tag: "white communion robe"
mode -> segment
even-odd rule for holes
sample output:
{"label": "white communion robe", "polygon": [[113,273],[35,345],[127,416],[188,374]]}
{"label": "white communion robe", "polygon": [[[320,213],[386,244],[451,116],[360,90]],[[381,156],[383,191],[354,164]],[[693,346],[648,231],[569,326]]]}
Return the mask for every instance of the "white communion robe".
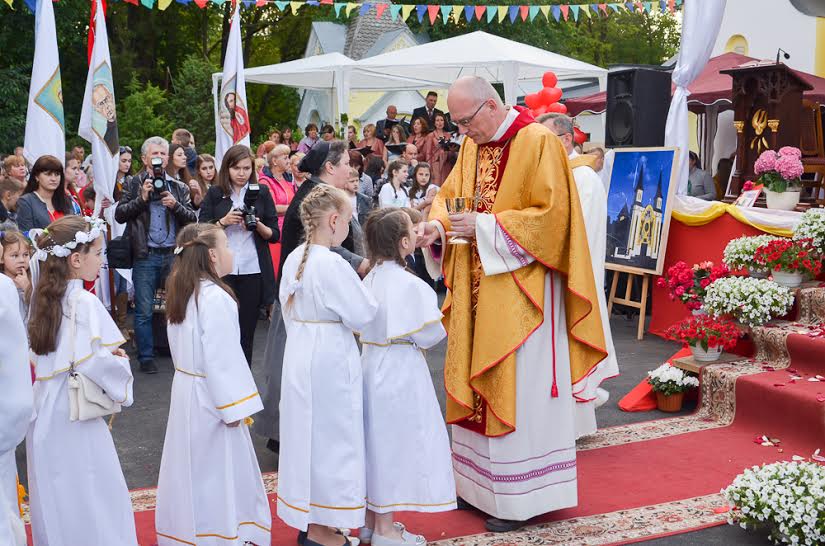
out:
{"label": "white communion robe", "polygon": [[23,440],[32,415],[33,397],[28,356],[27,336],[19,310],[19,300],[17,288],[6,275],[0,275],[0,353],[0,544],[11,546],[26,546],[26,534],[18,507],[15,450],[18,444]]}
{"label": "white communion robe", "polygon": [[[182,544],[195,544],[199,546],[242,545],[247,541],[263,546],[271,543],[271,512],[249,430],[243,420],[264,408],[241,346],[237,304],[225,290],[211,281],[202,280],[197,297],[190,297],[183,323],[168,325],[169,344],[175,368],[169,415],[161,463],[157,495],[156,524],[159,546],[176,546]],[[227,425],[237,421],[242,422],[233,428]]]}
{"label": "white communion robe", "polygon": [[[68,297],[77,291],[75,350],[75,368],[99,386],[124,407],[132,405],[132,376],[128,359],[113,355],[112,351],[124,343],[121,333],[99,299],[83,289],[82,280],[71,280],[62,301],[63,316],[57,336],[57,349],[46,355],[33,355],[36,377],[34,388],[34,406],[36,415],[29,428],[26,443],[31,522],[34,544],[38,546],[86,546],[137,545],[134,516],[130,497],[107,422],[102,418],[70,422],[67,386],[69,364],[71,359],[70,326]],[[55,304],[35,301],[34,305]]]}
{"label": "white communion robe", "polygon": [[287,334],[283,366],[280,411],[281,446],[279,455],[278,516],[291,527],[305,531],[309,523],[345,528],[355,528],[364,525],[366,488],[362,369],[360,356],[353,332],[363,330],[376,315],[377,305],[351,266],[338,255],[323,246],[311,245],[301,281],[294,280],[306,245],[301,245],[292,252],[284,263],[279,298]]}
{"label": "white communion robe", "polygon": [[[607,354],[606,358],[600,362],[589,376],[578,385],[576,395],[578,402],[575,407],[576,439],[595,433],[597,429],[597,424],[595,412],[596,408],[606,401],[607,393],[597,387],[605,380],[618,375],[619,371],[615,348],[613,343],[604,288],[607,216],[607,198],[602,180],[590,166],[582,166],[572,169],[580,200],[590,253],[598,301],[601,315]],[[593,390],[595,385],[598,394],[592,398],[578,393]],[[574,151],[569,155],[570,160],[577,157],[578,153]]]}
{"label": "white communion robe", "polygon": [[364,375],[364,414],[366,443],[367,507],[378,513],[401,511],[434,512],[456,509],[456,496],[449,439],[428,366],[422,351],[433,347],[446,336],[436,294],[430,286],[395,262],[385,262],[376,266],[363,281],[366,287],[379,303],[377,316],[361,333],[363,371]]}

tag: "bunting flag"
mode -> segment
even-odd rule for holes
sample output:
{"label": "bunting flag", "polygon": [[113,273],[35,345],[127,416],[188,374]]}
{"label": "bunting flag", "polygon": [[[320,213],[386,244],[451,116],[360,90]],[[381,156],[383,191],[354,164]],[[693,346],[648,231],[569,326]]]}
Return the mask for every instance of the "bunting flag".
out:
{"label": "bunting flag", "polygon": [[[604,18],[623,11],[631,13],[673,13],[682,8],[684,0],[662,0],[640,1],[636,0],[607,3],[526,4],[502,6],[487,6],[471,4],[459,4],[443,5],[439,3],[395,5],[384,1],[359,3],[355,1],[339,2],[332,0],[238,0],[248,8],[273,5],[284,14],[289,7],[293,16],[306,6],[315,7],[332,6],[336,18],[349,18],[357,8],[359,16],[373,16],[379,20],[387,11],[393,21],[400,17],[405,21],[415,12],[419,22],[428,21],[432,26],[439,21],[446,25],[460,23],[462,12],[467,22],[478,21],[489,23],[503,23],[507,18],[511,24],[522,23],[533,23],[540,12],[547,22],[577,22],[582,18]],[[172,4],[173,0],[110,0],[119,1],[165,11]],[[210,4],[221,6],[227,0],[174,0],[179,4],[187,5],[193,3],[202,10]],[[31,11],[36,12],[35,0],[21,0]],[[13,9],[15,0],[2,0]]]}
{"label": "bunting flag", "polygon": [[[86,83],[78,134],[82,138],[89,142],[91,146],[94,186],[96,197],[94,215],[100,213],[101,201],[105,198],[114,203],[114,191],[119,168],[119,141],[113,78],[105,16],[101,0],[92,0],[95,4],[95,17],[93,29],[95,37]],[[113,229],[112,236],[122,235],[125,225],[114,223],[114,207],[110,206],[105,212],[106,220]]]}
{"label": "bunting flag", "polygon": [[53,155],[63,164],[65,159],[65,134],[63,100],[61,76],[52,0],[39,0],[35,13],[35,47],[29,94],[24,141],[24,157],[32,164],[42,155]]}
{"label": "bunting flag", "polygon": [[245,87],[243,53],[240,29],[240,4],[236,4],[231,23],[222,75],[222,80],[217,108],[218,112],[216,127],[216,160],[219,165],[225,153],[230,147],[237,144],[250,146],[250,128]]}

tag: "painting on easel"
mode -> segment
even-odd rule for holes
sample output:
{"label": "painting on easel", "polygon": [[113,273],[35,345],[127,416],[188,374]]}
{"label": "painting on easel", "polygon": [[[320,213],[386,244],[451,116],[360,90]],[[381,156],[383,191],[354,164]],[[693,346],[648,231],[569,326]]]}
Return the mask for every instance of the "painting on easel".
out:
{"label": "painting on easel", "polygon": [[678,148],[616,148],[610,178],[608,197],[608,207],[606,257],[606,268],[634,273],[660,275],[663,268],[673,202],[677,182]]}

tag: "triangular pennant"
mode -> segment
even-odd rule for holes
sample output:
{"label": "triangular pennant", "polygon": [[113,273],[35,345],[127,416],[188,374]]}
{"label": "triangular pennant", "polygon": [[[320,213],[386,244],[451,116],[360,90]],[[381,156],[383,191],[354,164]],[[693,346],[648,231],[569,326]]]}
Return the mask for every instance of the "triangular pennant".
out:
{"label": "triangular pennant", "polygon": [[507,10],[508,14],[511,24],[515,22],[517,15],[518,17],[519,7],[517,6],[510,6]]}
{"label": "triangular pennant", "polygon": [[550,19],[549,13],[550,11],[550,6],[548,5],[540,5],[539,8],[541,12],[549,22]]}
{"label": "triangular pennant", "polygon": [[635,9],[633,3],[634,2],[627,1],[629,2],[625,2],[624,6],[627,11],[632,13]]}
{"label": "triangular pennant", "polygon": [[440,9],[441,14],[444,24],[446,24],[449,22],[450,14],[451,14],[453,10],[453,6],[441,6]]}
{"label": "triangular pennant", "polygon": [[434,25],[436,19],[437,19],[439,11],[439,5],[427,5],[427,12],[429,19],[431,25]]}
{"label": "triangular pennant", "polygon": [[509,11],[507,6],[497,6],[497,12],[498,16],[497,20],[500,24],[507,16]]}
{"label": "triangular pennant", "polygon": [[[247,8],[251,7],[252,5],[256,3],[255,0],[242,0],[242,4]],[[163,2],[163,0],[160,0],[160,2]]]}
{"label": "triangular pennant", "polygon": [[363,17],[367,14],[372,7],[372,4],[368,3],[362,3],[359,9],[359,16]]}
{"label": "triangular pennant", "polygon": [[32,13],[36,13],[36,0],[25,0],[25,3],[28,8]]}
{"label": "triangular pennant", "polygon": [[335,2],[333,5],[335,12],[336,19],[340,17],[341,9],[347,4]]}
{"label": "triangular pennant", "polygon": [[13,4],[13,0],[5,0],[5,1],[12,10],[14,10]]}
{"label": "triangular pennant", "polygon": [[176,0],[176,2],[182,4],[187,5],[192,2],[190,1],[192,0]]}
{"label": "triangular pennant", "polygon": [[[453,5],[452,7],[453,23],[456,24],[460,22],[461,18],[461,14],[465,6],[461,5]],[[466,11],[465,14],[466,17]]]}
{"label": "triangular pennant", "polygon": [[539,6],[529,6],[529,18],[530,22],[534,22],[533,21],[539,12]]}
{"label": "triangular pennant", "polygon": [[659,8],[662,13],[666,12],[667,10],[667,1],[665,0],[660,0],[659,3]]}
{"label": "triangular pennant", "polygon": [[652,2],[645,2],[643,3],[644,7],[644,10],[648,13],[650,13],[652,8]]}
{"label": "triangular pennant", "polygon": [[[472,21],[474,14],[474,7],[471,5],[468,5],[464,6],[464,16],[465,18],[468,23],[472,22]],[[456,7],[457,11],[458,7]]]}
{"label": "triangular pennant", "polygon": [[563,5],[559,6],[562,15],[565,21],[568,21],[569,15],[570,6],[568,5]]}
{"label": "triangular pennant", "polygon": [[377,3],[379,4],[375,4],[376,12],[376,19],[380,19],[388,6],[388,4],[384,3]]}
{"label": "triangular pennant", "polygon": [[[267,0],[256,0],[255,4],[257,8],[258,7],[262,7],[266,5],[267,4]],[[187,2],[189,1],[187,0],[186,0]],[[177,0],[180,1],[182,0]]]}
{"label": "triangular pennant", "polygon": [[[200,8],[202,9],[206,7],[208,0],[194,0],[195,4]],[[125,0],[128,1],[137,5],[137,0]]]}
{"label": "triangular pennant", "polygon": [[[226,0],[212,0],[214,4],[218,6],[222,6],[223,2],[224,4]],[[140,1],[143,2],[143,0]]]}
{"label": "triangular pennant", "polygon": [[590,7],[596,14],[597,15],[599,15],[599,5],[595,4],[591,4]]}
{"label": "triangular pennant", "polygon": [[[306,3],[308,5],[315,6],[319,6],[320,4],[321,3],[317,0],[306,0],[305,4]],[[331,4],[331,0],[327,1],[326,2],[326,3]]]}
{"label": "triangular pennant", "polygon": [[158,9],[161,11],[165,11],[171,4],[171,0],[159,0],[158,3]]}
{"label": "triangular pennant", "polygon": [[561,14],[561,10],[560,6],[556,5],[552,6],[552,13],[554,18],[556,22],[560,21]]}
{"label": "triangular pennant", "polygon": [[[474,11],[477,21],[481,21],[486,11],[487,6],[481,5],[483,6],[475,6]],[[469,18],[468,21],[469,23]]]}
{"label": "triangular pennant", "polygon": [[353,10],[359,7],[359,4],[352,2],[348,2],[345,11],[346,17],[350,17]]}
{"label": "triangular pennant", "polygon": [[491,23],[494,22],[496,17],[498,13],[498,11],[495,6],[488,6],[488,8],[486,11],[486,19],[487,23]]}
{"label": "triangular pennant", "polygon": [[402,6],[392,4],[394,5],[390,5],[390,12],[392,20],[395,21],[401,11]]}
{"label": "triangular pennant", "polygon": [[415,7],[417,15],[418,21],[419,23],[423,22],[423,17],[427,10],[427,6],[425,5],[416,5]]}
{"label": "triangular pennant", "polygon": [[570,7],[572,11],[573,15],[573,18],[577,23],[579,15],[580,7],[579,5],[571,5]]}
{"label": "triangular pennant", "polygon": [[621,7],[621,4],[612,3],[608,5],[610,8],[614,10],[614,12],[618,13]]}
{"label": "triangular pennant", "polygon": [[407,20],[414,9],[416,9],[416,6],[411,4],[404,4],[406,5],[402,5],[401,10],[402,18],[405,22]]}
{"label": "triangular pennant", "polygon": [[292,10],[292,14],[294,15],[298,13],[299,9],[304,5],[304,2],[294,1],[290,1],[290,6]]}
{"label": "triangular pennant", "polygon": [[155,0],[140,0],[142,5],[147,8],[151,10],[154,6]]}
{"label": "triangular pennant", "polygon": [[681,7],[683,3],[683,0],[676,0],[675,4],[677,8],[678,7]]}
{"label": "triangular pennant", "polygon": [[598,9],[602,11],[603,12],[606,17],[608,13],[607,10],[607,4],[603,3],[602,4],[598,4]]}
{"label": "triangular pennant", "polygon": [[519,13],[523,22],[525,22],[526,21],[529,14],[529,10],[528,6],[524,5],[521,5],[519,9]]}
{"label": "triangular pennant", "polygon": [[587,6],[582,6],[582,8],[580,12],[582,14],[586,17],[589,18],[591,17],[591,13]]}
{"label": "triangular pennant", "polygon": [[285,11],[287,6],[288,6],[289,2],[285,0],[276,0],[274,3],[277,9],[282,12]]}

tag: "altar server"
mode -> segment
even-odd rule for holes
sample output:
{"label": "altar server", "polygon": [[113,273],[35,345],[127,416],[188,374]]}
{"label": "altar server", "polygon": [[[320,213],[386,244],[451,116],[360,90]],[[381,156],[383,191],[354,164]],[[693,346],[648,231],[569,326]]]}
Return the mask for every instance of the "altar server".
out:
{"label": "altar server", "polygon": [[[17,498],[17,472],[15,456],[15,449],[23,439],[32,414],[32,395],[25,328],[18,309],[18,291],[12,280],[4,275],[0,275],[0,345],[3,349],[3,356],[0,362],[0,544],[12,546],[26,546],[26,536],[24,526],[19,513]],[[0,246],[0,253],[4,252]]]}
{"label": "altar server", "polygon": [[215,224],[190,224],[178,236],[175,261],[167,283],[168,338],[175,368],[169,416],[160,470],[157,499],[156,524],[159,546],[190,544],[202,546],[252,543],[261,546],[270,545],[271,513],[257,460],[245,419],[260,411],[263,406],[241,345],[237,301],[231,290],[220,278],[232,271],[233,257],[225,232]]}
{"label": "altar server", "polygon": [[403,209],[387,208],[372,212],[365,228],[370,261],[377,264],[363,281],[379,305],[377,317],[360,332],[363,348],[364,402],[367,484],[367,526],[358,536],[370,539],[373,546],[426,545],[424,537],[408,533],[402,526],[393,524],[393,513],[397,511],[440,512],[456,508],[456,496],[449,439],[423,350],[433,347],[446,336],[436,294],[426,283],[407,270],[405,260],[415,249],[416,235],[409,215]]}
{"label": "altar server", "polygon": [[130,497],[109,428],[103,417],[72,421],[70,413],[69,384],[70,363],[74,362],[76,372],[100,387],[113,402],[126,406],[132,405],[132,376],[127,354],[118,347],[124,343],[121,333],[99,299],[83,289],[83,281],[95,281],[103,261],[103,237],[100,224],[78,216],[68,216],[51,223],[46,230],[31,230],[40,275],[35,287],[29,324],[29,337],[35,370],[34,401],[35,418],[29,427],[26,444],[32,535],[36,546],[137,546],[135,524]]}
{"label": "altar server", "polygon": [[328,527],[357,528],[364,525],[366,494],[361,362],[353,331],[362,331],[376,315],[377,305],[349,264],[329,248],[341,244],[347,236],[352,210],[349,197],[342,191],[327,185],[317,185],[302,202],[300,211],[307,241],[295,249],[284,262],[279,298],[287,334],[283,368],[280,420],[281,440],[277,512],[280,518],[291,527],[307,532],[305,546],[349,546],[347,539]]}

